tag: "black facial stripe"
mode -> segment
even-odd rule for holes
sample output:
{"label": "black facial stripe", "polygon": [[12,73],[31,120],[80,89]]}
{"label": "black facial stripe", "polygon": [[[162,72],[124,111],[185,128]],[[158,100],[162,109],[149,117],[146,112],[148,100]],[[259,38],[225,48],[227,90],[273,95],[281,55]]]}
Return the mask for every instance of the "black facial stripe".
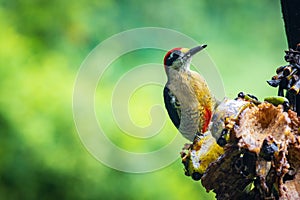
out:
{"label": "black facial stripe", "polygon": [[170,66],[171,66],[176,59],[178,59],[178,57],[183,56],[183,53],[177,50],[173,52],[172,52],[166,60],[165,65]]}

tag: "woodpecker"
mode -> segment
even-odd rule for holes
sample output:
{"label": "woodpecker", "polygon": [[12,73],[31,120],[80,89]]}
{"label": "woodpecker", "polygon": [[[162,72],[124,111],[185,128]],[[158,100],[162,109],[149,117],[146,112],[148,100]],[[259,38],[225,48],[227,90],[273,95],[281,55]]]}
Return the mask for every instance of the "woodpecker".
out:
{"label": "woodpecker", "polygon": [[167,77],[167,82],[163,91],[165,106],[171,120],[175,126],[184,137],[193,142],[196,135],[201,136],[208,130],[214,109],[216,105],[216,101],[210,91],[204,78],[197,72],[190,70],[190,65],[192,56],[204,49],[208,45],[201,45],[191,49],[185,48],[175,48],[167,52],[164,58],[164,66]]}

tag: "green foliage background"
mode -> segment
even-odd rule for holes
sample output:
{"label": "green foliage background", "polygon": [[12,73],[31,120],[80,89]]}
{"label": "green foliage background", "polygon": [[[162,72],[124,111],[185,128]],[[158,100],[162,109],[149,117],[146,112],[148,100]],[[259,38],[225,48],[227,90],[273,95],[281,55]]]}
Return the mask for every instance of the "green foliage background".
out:
{"label": "green foliage background", "polygon": [[[111,169],[98,162],[88,153],[79,140],[73,120],[72,109],[72,91],[77,72],[82,61],[95,46],[112,35],[131,28],[154,26],[174,29],[186,34],[198,41],[204,41],[209,45],[207,50],[222,75],[227,96],[234,97],[240,91],[252,93],[260,98],[276,94],[276,90],[268,86],[266,82],[275,72],[276,67],[283,64],[283,51],[287,48],[279,2],[271,0],[260,1],[256,0],[252,1],[233,0],[229,1],[205,0],[170,1],[104,0],[77,1],[55,0],[50,1],[34,0],[19,0],[9,1],[1,0],[0,7],[0,128],[0,199],[174,199],[207,199],[214,198],[214,194],[206,193],[199,183],[184,176],[180,160],[165,168],[152,173],[142,174],[128,174]],[[111,79],[117,79],[125,70],[117,69]],[[137,118],[148,118],[148,114],[133,109],[133,112],[139,113]],[[168,132],[176,131],[168,120]],[[104,90],[111,90],[110,82],[107,80]],[[106,126],[114,130],[116,124],[108,122]],[[152,98],[139,98],[147,103]],[[160,95],[162,87],[154,91]],[[164,52],[160,52],[162,60]],[[133,58],[127,62],[135,62]],[[147,123],[151,120],[146,121],[140,123]]]}

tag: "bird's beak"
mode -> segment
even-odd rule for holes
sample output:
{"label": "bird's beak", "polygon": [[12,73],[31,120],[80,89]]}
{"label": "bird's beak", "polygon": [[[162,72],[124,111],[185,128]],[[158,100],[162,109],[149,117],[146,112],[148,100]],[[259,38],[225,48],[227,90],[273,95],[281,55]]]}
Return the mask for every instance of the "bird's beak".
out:
{"label": "bird's beak", "polygon": [[183,58],[187,59],[192,57],[194,55],[202,50],[206,47],[208,46],[206,45],[201,45],[196,47],[195,47],[191,49],[186,53],[185,54]]}

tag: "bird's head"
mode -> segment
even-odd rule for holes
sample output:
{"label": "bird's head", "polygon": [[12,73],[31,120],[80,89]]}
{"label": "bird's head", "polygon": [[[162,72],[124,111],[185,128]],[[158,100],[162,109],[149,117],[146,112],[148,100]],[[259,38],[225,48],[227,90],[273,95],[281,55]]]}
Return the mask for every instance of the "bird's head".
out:
{"label": "bird's head", "polygon": [[182,71],[189,69],[191,58],[194,55],[206,47],[208,45],[200,45],[202,46],[198,46],[191,49],[185,48],[173,48],[172,50],[168,51],[164,58],[164,64],[165,70],[167,73],[171,70]]}

